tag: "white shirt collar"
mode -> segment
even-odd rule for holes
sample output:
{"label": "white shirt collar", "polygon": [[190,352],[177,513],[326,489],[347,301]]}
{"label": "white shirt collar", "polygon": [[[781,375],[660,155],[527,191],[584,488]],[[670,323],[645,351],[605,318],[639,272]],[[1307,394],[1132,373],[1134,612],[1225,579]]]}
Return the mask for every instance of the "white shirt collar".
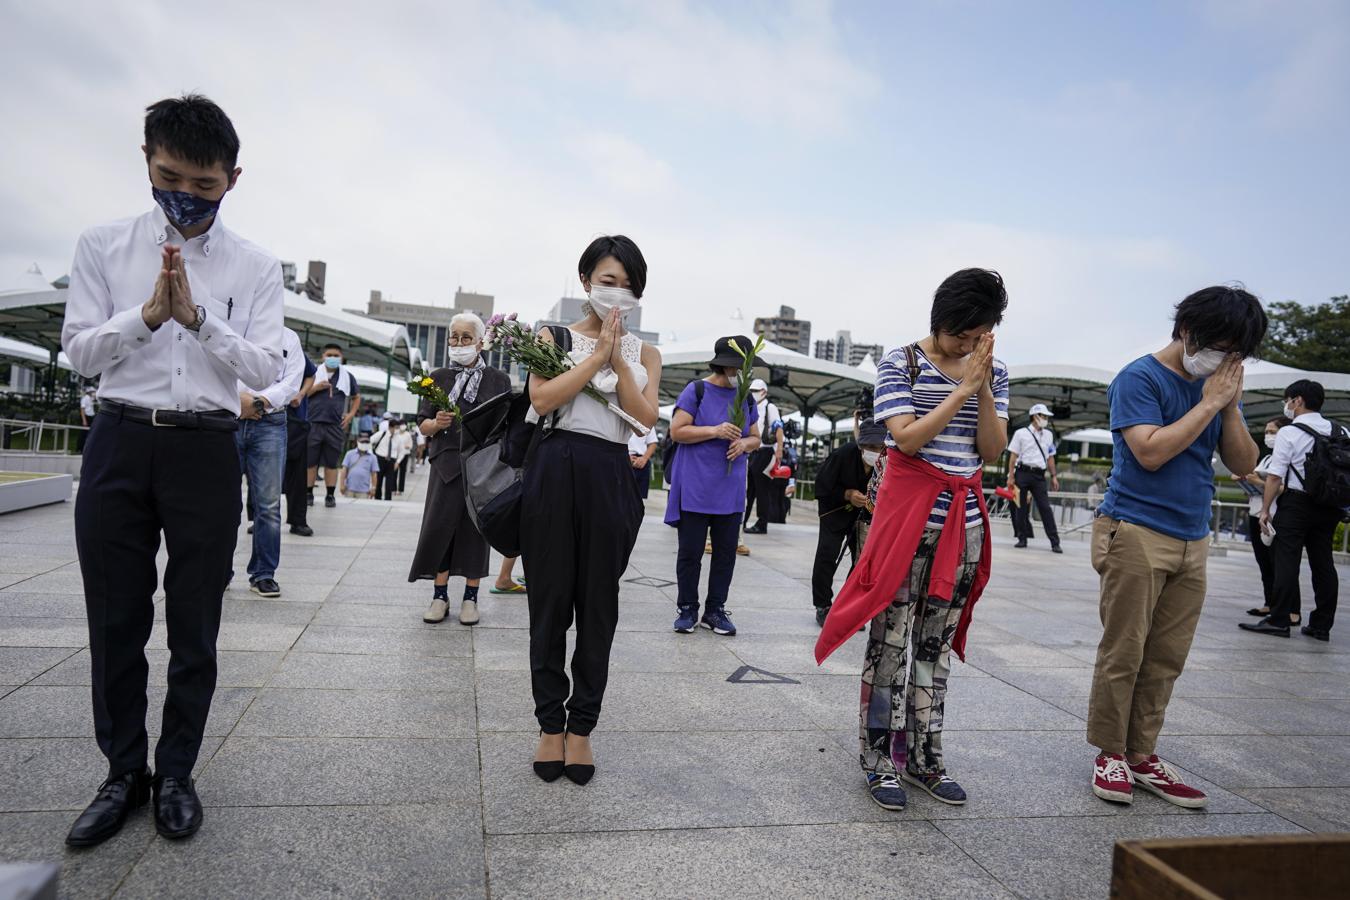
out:
{"label": "white shirt collar", "polygon": [[[162,208],[156,203],[151,212],[152,232],[156,245],[162,245],[167,242],[182,244],[188,241],[173,223],[169,221]],[[200,242],[204,253],[209,255],[211,242],[219,240],[225,232],[218,210],[208,230],[192,240]]]}
{"label": "white shirt collar", "polygon": [[1315,412],[1309,411],[1298,416],[1292,421],[1296,423],[1305,422],[1310,423],[1319,422],[1323,420],[1323,417],[1320,412]]}

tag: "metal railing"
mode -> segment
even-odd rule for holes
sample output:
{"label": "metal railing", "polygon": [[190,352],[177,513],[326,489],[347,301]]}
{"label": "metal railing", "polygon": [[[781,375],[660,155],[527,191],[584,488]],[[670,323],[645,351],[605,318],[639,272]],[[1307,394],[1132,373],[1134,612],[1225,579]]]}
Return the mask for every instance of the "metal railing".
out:
{"label": "metal railing", "polygon": [[37,455],[70,455],[78,451],[80,444],[79,435],[88,431],[85,426],[50,422],[4,418],[0,418],[0,452],[17,453],[27,453]]}

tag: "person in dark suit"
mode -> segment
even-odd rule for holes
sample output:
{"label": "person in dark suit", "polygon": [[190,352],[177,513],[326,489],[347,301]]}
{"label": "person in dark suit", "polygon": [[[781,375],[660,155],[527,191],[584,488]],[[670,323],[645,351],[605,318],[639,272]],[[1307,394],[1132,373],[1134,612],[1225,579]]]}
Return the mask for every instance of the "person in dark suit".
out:
{"label": "person in dark suit", "polygon": [[820,523],[817,548],[812,575],[812,592],[818,625],[823,625],[834,598],[833,581],[845,545],[851,556],[850,572],[858,557],[857,528],[859,518],[868,515],[868,483],[875,465],[885,449],[886,429],[866,418],[859,424],[857,440],[848,442],[831,453],[822,464],[816,475],[815,487]]}
{"label": "person in dark suit", "polygon": [[[424,399],[417,414],[418,428],[428,437],[431,468],[426,492],[423,522],[408,580],[434,579],[433,599],[422,621],[435,624],[445,620],[448,610],[448,580],[453,575],[467,579],[458,620],[464,625],[475,625],[479,620],[477,605],[479,579],[488,574],[489,546],[470,518],[462,478],[462,457],[476,449],[471,431],[465,431],[452,413],[437,410],[431,402]],[[449,354],[452,366],[435,370],[429,376],[466,413],[480,404],[511,390],[509,377],[500,370],[488,367],[480,352],[485,326],[479,316],[464,312],[451,319]]]}

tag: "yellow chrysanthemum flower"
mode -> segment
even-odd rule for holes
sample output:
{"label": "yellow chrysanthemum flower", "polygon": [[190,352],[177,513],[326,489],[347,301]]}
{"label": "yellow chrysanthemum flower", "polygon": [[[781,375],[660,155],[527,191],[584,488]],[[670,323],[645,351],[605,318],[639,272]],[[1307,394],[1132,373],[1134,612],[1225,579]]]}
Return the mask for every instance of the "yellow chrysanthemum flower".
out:
{"label": "yellow chrysanthemum flower", "polygon": [[424,377],[421,382],[422,387],[429,387],[434,383],[432,378],[428,377]]}

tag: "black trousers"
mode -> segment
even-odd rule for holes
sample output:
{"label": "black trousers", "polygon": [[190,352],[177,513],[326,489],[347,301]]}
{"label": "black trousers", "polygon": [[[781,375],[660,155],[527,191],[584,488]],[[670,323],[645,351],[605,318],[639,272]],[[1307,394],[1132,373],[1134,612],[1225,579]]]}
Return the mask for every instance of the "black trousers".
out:
{"label": "black trousers", "polygon": [[764,470],[773,459],[773,447],[761,447],[749,455],[748,462],[747,497],[745,523],[749,524],[751,513],[755,516],[754,527],[759,528],[776,518],[776,498],[773,491],[773,479],[764,474]]}
{"label": "black trousers", "polygon": [[[524,471],[524,501],[521,513],[521,555],[529,587],[531,681],[538,722],[543,732],[588,735],[597,723],[607,682],[610,650],[617,624],[619,586],[642,522],[643,504],[638,500],[626,445],[560,430],[543,440]],[[565,671],[567,632],[575,616],[576,640],[571,663],[572,684]]]}
{"label": "black trousers", "polygon": [[1015,473],[1015,483],[1020,490],[1019,506],[1015,513],[1014,521],[1016,537],[1020,540],[1034,539],[1034,531],[1031,520],[1030,505],[1033,497],[1043,526],[1052,546],[1059,545],[1059,538],[1053,510],[1048,497],[1048,486],[1044,472],[1019,466]]}
{"label": "black trousers", "polygon": [[1274,579],[1274,568],[1272,548],[1265,545],[1261,538],[1260,519],[1256,516],[1249,516],[1247,532],[1253,548],[1253,554],[1257,562],[1261,577],[1263,592],[1263,605],[1269,609],[1273,609],[1275,604]]}
{"label": "black trousers", "polygon": [[391,502],[397,479],[397,473],[395,464],[392,459],[377,456],[377,461],[379,468],[376,497]]}
{"label": "black trousers", "polygon": [[741,520],[738,512],[721,515],[696,513],[681,510],[678,525],[678,545],[676,569],[678,586],[677,608],[699,610],[699,590],[705,545],[711,532],[712,549],[706,605],[708,611],[724,608],[734,572]]}
{"label": "black trousers", "polygon": [[397,463],[397,473],[396,490],[400,495],[405,491],[406,477],[409,465],[410,457],[406,456]]}
{"label": "black trousers", "polygon": [[1299,580],[1303,553],[1306,549],[1315,599],[1315,608],[1307,624],[1314,630],[1329,631],[1333,625],[1338,593],[1338,577],[1335,569],[1332,544],[1337,523],[1341,520],[1339,510],[1318,504],[1302,491],[1286,490],[1280,497],[1274,520],[1275,537],[1271,548],[1274,567],[1275,606],[1270,616],[1281,623],[1284,616],[1301,616],[1301,602]]}
{"label": "black trousers", "polygon": [[858,554],[855,542],[851,537],[856,534],[855,526],[851,525],[846,529],[841,531],[828,529],[822,526],[819,530],[817,546],[812,572],[812,597],[814,606],[818,608],[830,608],[834,594],[833,583],[841,553],[846,544],[851,555],[850,572],[856,564]]}
{"label": "black trousers", "polygon": [[307,500],[309,492],[307,485],[307,472],[309,423],[295,416],[288,410],[287,431],[287,447],[283,483],[283,493],[286,499],[286,523],[291,526],[307,526]]}
{"label": "black trousers", "polygon": [[232,433],[136,424],[100,413],[92,428],[83,458],[75,512],[75,531],[89,625],[95,735],[113,776],[145,766],[148,748],[146,728],[148,662],[143,652],[152,630],[157,573],[156,558],[162,531],[169,556],[164,576],[166,628],[170,658],[167,674],[168,687],[154,767],[157,774],[189,778],[197,758],[217,679],[216,646],[223,595],[234,552],[241,512],[239,456]]}

